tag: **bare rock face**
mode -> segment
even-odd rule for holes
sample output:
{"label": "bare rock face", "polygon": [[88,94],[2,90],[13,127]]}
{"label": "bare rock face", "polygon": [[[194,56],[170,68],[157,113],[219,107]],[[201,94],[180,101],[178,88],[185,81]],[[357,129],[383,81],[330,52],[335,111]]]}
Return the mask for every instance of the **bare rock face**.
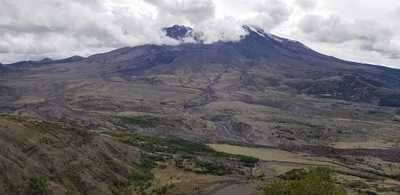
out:
{"label": "bare rock face", "polygon": [[167,37],[183,42],[186,40],[194,43],[201,43],[204,41],[200,38],[202,34],[198,32],[195,32],[193,28],[181,25],[174,25],[174,26],[163,28],[163,31]]}
{"label": "bare rock face", "polygon": [[164,28],[163,30],[166,34],[166,36],[176,40],[181,40],[185,38],[190,37],[193,31],[193,29],[192,28],[180,25],[173,25],[175,26]]}

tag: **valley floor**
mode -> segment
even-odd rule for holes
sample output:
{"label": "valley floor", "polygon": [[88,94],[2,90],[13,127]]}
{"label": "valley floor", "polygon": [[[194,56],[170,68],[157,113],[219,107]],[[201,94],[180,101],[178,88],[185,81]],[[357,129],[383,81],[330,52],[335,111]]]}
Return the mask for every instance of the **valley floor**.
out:
{"label": "valley floor", "polygon": [[295,169],[308,169],[312,167],[328,167],[333,170],[338,174],[339,182],[345,186],[349,194],[364,194],[373,192],[377,194],[387,195],[398,194],[400,189],[400,182],[398,176],[400,172],[400,166],[399,162],[391,162],[365,156],[355,159],[351,156],[342,156],[342,158],[317,156],[304,153],[292,152],[271,148],[260,148],[239,146],[224,144],[209,144],[210,147],[217,151],[222,152],[239,155],[248,155],[262,160],[257,167],[253,170],[254,174],[263,176],[265,180],[272,179],[289,171]]}

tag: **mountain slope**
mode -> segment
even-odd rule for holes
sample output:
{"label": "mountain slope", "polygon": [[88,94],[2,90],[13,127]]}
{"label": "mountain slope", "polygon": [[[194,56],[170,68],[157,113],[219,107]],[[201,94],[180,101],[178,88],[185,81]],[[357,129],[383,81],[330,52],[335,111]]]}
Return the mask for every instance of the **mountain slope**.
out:
{"label": "mountain slope", "polygon": [[0,144],[3,149],[0,153],[0,163],[3,169],[0,175],[0,194],[28,194],[43,193],[38,190],[45,187],[49,194],[92,194],[96,193],[105,194],[111,194],[111,190],[114,182],[122,182],[127,181],[131,174],[140,174],[141,166],[141,154],[138,148],[116,142],[109,137],[103,136],[98,136],[81,129],[64,124],[49,123],[37,120],[0,116],[1,123],[0,128],[1,133]]}
{"label": "mountain slope", "polygon": [[[298,42],[271,35],[253,27],[245,26],[248,34],[236,42],[218,42],[210,44],[202,43],[200,34],[197,42],[184,42],[176,46],[160,45],[146,45],[123,48],[89,57],[70,60],[28,63],[28,65],[5,65],[12,70],[1,75],[0,90],[5,91],[0,96],[0,109],[2,113],[27,115],[49,120],[67,119],[77,121],[83,126],[135,131],[148,134],[169,135],[212,142],[218,141],[275,146],[296,144],[305,145],[333,145],[339,142],[352,142],[364,139],[374,139],[394,145],[398,137],[400,96],[400,70],[345,61],[318,53]],[[153,117],[158,122],[150,127],[127,123],[119,116],[132,117]],[[193,36],[192,31],[181,26],[176,26],[169,29],[171,38],[178,38],[182,36]]]}
{"label": "mountain slope", "polygon": [[[0,194],[48,194],[52,195],[83,194],[125,195],[132,194],[188,194],[197,193],[192,186],[199,185],[205,188],[209,186],[225,187],[217,182],[247,182],[239,175],[247,175],[246,170],[256,165],[257,159],[236,155],[230,155],[217,152],[203,144],[186,141],[174,138],[158,138],[126,133],[91,131],[73,124],[60,122],[56,123],[45,122],[36,119],[11,116],[0,116],[0,147],[0,165],[3,169],[0,175]],[[174,170],[173,174],[163,173],[165,177],[169,177],[168,181],[159,182],[159,171],[166,169]],[[197,176],[210,181],[204,184],[196,183]],[[188,181],[183,181],[180,177],[184,177]],[[252,191],[257,192],[256,188]]]}
{"label": "mountain slope", "polygon": [[[221,72],[227,69],[240,72],[267,72],[274,75],[275,79],[280,80],[279,84],[288,86],[300,93],[359,102],[365,102],[377,104],[384,106],[399,106],[400,102],[396,101],[400,96],[400,70],[386,68],[343,61],[332,57],[323,55],[308,48],[301,43],[271,35],[257,29],[245,26],[248,33],[240,42],[221,42],[210,44],[189,43],[176,46],[159,46],[151,45],[132,48],[125,48],[105,54],[90,56],[89,61],[112,65],[118,65],[117,69],[113,68],[111,73],[117,72],[126,77],[133,75],[170,74],[180,71],[198,71],[204,67],[210,69]],[[175,26],[176,33],[182,31],[182,26]],[[172,32],[169,36],[178,36]],[[254,75],[259,78],[263,75]]]}

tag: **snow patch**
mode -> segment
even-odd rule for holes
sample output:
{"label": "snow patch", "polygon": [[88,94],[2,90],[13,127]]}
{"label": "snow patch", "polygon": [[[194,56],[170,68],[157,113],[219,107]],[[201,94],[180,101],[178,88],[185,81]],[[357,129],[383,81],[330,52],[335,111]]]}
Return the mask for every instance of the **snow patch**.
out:
{"label": "snow patch", "polygon": [[263,37],[266,37],[266,34],[260,29],[258,29],[253,26],[248,26],[249,30],[250,30]]}
{"label": "snow patch", "polygon": [[285,39],[279,37],[271,34],[268,34],[269,37],[274,40],[278,42],[282,42],[281,43],[285,41]]}

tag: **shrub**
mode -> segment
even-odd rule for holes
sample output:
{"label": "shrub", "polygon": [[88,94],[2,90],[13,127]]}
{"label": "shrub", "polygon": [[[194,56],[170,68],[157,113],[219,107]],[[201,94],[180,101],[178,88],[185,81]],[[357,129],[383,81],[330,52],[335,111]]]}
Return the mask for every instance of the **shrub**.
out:
{"label": "shrub", "polygon": [[132,193],[129,187],[130,185],[131,184],[122,182],[116,181],[114,181],[112,186],[110,188],[112,195],[128,195],[132,194]]}
{"label": "shrub", "polygon": [[200,166],[203,169],[204,173],[221,176],[224,175],[232,174],[233,169],[229,167],[222,164],[223,163],[209,162],[198,162]]}
{"label": "shrub", "polygon": [[265,188],[265,195],[346,195],[345,190],[340,186],[335,183],[335,179],[332,172],[328,169],[322,168],[318,168],[307,172],[303,170],[302,171],[298,170],[290,172],[284,176],[280,177],[284,179],[279,179],[274,181]]}
{"label": "shrub", "polygon": [[48,193],[48,181],[47,177],[32,177],[29,182],[29,186],[28,190],[26,194],[29,195],[47,195]]}
{"label": "shrub", "polygon": [[289,171],[283,175],[279,176],[281,179],[288,180],[296,180],[305,179],[303,178],[307,175],[307,171],[304,169],[294,169]]}
{"label": "shrub", "polygon": [[260,160],[258,159],[253,157],[247,156],[240,156],[239,158],[240,162],[241,162],[248,166],[253,166]]}

